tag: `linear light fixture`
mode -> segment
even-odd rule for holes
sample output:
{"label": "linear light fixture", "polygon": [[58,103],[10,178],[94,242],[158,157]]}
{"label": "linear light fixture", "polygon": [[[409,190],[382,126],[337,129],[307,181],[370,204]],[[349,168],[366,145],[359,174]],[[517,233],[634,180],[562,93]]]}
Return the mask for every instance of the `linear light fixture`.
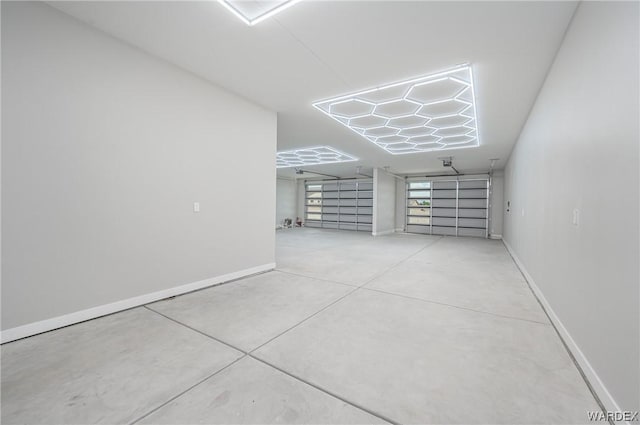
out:
{"label": "linear light fixture", "polygon": [[218,0],[218,2],[249,26],[252,26],[292,6],[301,0],[255,0],[251,1],[243,0]]}
{"label": "linear light fixture", "polygon": [[313,103],[313,106],[378,146],[395,155],[474,147],[479,146],[473,76],[471,66],[466,64],[446,71]]}
{"label": "linear light fixture", "polygon": [[276,157],[276,168],[281,168],[305,166],[336,163],[357,161],[359,159],[328,146],[317,146],[286,151],[278,151]]}

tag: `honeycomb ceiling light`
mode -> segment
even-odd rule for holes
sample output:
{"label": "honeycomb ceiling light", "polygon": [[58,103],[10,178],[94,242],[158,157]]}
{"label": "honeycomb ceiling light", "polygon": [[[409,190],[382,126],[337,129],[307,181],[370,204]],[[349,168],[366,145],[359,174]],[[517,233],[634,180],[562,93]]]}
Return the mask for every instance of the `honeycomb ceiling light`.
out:
{"label": "honeycomb ceiling light", "polygon": [[292,6],[300,0],[217,0],[222,5],[245,23],[250,26],[254,25]]}
{"label": "honeycomb ceiling light", "polygon": [[336,163],[357,161],[357,158],[339,151],[327,146],[318,146],[293,150],[277,152],[276,159],[276,168],[281,168],[307,166],[315,165]]}
{"label": "honeycomb ceiling light", "polygon": [[317,102],[313,106],[365,138],[392,154],[406,154],[474,147],[479,146],[472,70],[470,65],[463,65],[450,70],[376,88]]}

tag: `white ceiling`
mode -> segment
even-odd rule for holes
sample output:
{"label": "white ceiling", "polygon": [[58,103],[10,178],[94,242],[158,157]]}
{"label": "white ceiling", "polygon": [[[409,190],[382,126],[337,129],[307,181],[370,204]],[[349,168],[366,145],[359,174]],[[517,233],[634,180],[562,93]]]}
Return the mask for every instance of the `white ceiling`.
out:
{"label": "white ceiling", "polygon": [[[278,112],[278,150],[286,150],[310,146],[329,145],[361,159],[357,162],[304,167],[310,170],[351,177],[358,165],[364,168],[390,166],[392,171],[402,174],[443,171],[439,157],[452,155],[457,169],[468,172],[488,170],[490,158],[500,158],[495,168],[503,167],[533,104],[577,4],[572,2],[499,2],[373,1],[337,1],[303,0],[290,8],[254,26],[248,26],[215,1],[105,1],[54,1],[49,4],[93,26],[262,105]],[[315,101],[447,69],[462,63],[473,64],[480,146],[476,148],[393,156],[312,107]],[[293,169],[280,169],[277,174],[293,176]]]}

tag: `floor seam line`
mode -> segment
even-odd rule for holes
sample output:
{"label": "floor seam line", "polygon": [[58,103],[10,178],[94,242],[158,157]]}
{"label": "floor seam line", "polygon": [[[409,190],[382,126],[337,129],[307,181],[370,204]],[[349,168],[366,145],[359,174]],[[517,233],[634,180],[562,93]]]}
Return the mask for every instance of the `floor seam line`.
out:
{"label": "floor seam line", "polygon": [[423,247],[405,258],[394,264],[385,270],[377,274],[358,287],[363,288],[374,280],[384,275],[401,264],[417,255],[426,249],[432,246],[436,243],[443,239],[442,235],[439,238]]}
{"label": "floor seam line", "polygon": [[245,350],[239,348],[220,339],[184,323],[165,314],[155,310],[145,305],[143,307],[175,323],[193,331],[208,338],[215,340],[215,341],[224,345],[230,348],[240,352],[245,355],[249,354],[249,352]]}
{"label": "floor seam line", "polygon": [[325,310],[346,298],[361,289],[366,285],[403,262],[411,258],[441,240],[444,237],[439,237],[439,238],[426,245],[420,249],[392,266],[381,273],[374,276],[361,285],[353,287],[354,289],[326,306],[287,329],[249,352],[250,354],[268,344],[297,327],[303,323],[319,314]]}
{"label": "floor seam line", "polygon": [[395,293],[373,288],[360,288],[366,290],[403,298],[433,304],[454,308],[476,313],[488,315],[501,318],[508,319],[517,320],[532,323],[548,326],[551,326],[551,324],[537,321],[533,320],[498,314],[456,305],[430,300]]}
{"label": "floor seam line", "polygon": [[[290,377],[330,396],[346,403],[373,416],[395,425],[400,424],[392,420],[365,407],[352,402],[317,385],[311,383],[264,360],[253,355],[252,353],[292,329],[293,327],[248,352],[233,345],[176,320],[145,305],[143,307],[175,323],[242,353],[242,356],[188,388],[150,411],[129,424],[133,425],[154,413],[160,409],[226,369],[243,359],[249,357],[285,374]],[[294,326],[295,327],[334,304],[361,288],[356,287],[354,290],[346,294],[313,315],[308,317]]]}
{"label": "floor seam line", "polygon": [[300,277],[317,280],[319,281],[333,283],[347,286],[352,287],[359,287],[356,285],[343,282],[336,281],[329,279],[322,278],[296,273],[279,269],[278,270],[277,265],[275,270],[274,268],[274,271]]}
{"label": "floor seam line", "polygon": [[222,368],[209,375],[183,391],[146,413],[128,424],[133,425],[146,418],[164,407],[173,401],[179,398],[188,392],[192,390],[206,381],[213,377],[245,358],[249,356],[246,353],[241,356]]}
{"label": "floor seam line", "polygon": [[319,310],[303,319],[299,322],[280,333],[257,347],[248,352],[247,354],[250,354],[261,348],[266,345],[272,342],[281,336],[287,333],[307,321],[334,305],[341,301],[347,297],[360,289],[360,287],[354,287],[351,291],[340,297]]}
{"label": "floor seam line", "polygon": [[142,306],[151,311],[191,330],[242,353],[243,355],[228,365],[200,381],[138,419],[130,424],[133,425],[189,391],[242,359],[248,357],[260,362],[292,378],[328,395],[387,422],[394,424],[399,423],[348,400],[321,387],[305,380],[296,375],[255,356],[255,352],[270,343],[309,320],[361,289],[393,296],[439,305],[502,318],[524,321],[544,325],[548,324],[485,312],[439,302],[421,299],[364,287],[369,283],[445,238],[441,237],[401,260],[382,272],[374,276],[361,285],[356,286],[325,279],[321,279],[275,269],[275,270],[286,274],[339,284],[354,288],[352,290],[309,316],[250,351],[243,350],[159,312],[146,305]]}
{"label": "floor seam line", "polygon": [[383,415],[351,401],[316,384],[312,383],[265,360],[255,356],[250,353],[247,356],[268,366],[288,376],[313,388],[354,407],[393,425],[399,425],[399,422],[393,420]]}

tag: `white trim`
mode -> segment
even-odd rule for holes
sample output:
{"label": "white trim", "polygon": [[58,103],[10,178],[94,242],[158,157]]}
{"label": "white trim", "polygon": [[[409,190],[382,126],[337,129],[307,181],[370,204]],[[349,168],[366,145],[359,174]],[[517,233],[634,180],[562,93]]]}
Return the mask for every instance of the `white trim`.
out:
{"label": "white trim", "polygon": [[381,236],[391,234],[395,232],[395,230],[394,229],[390,229],[392,230],[388,230],[379,232],[372,232],[372,235],[375,236]]}
{"label": "white trim", "polygon": [[[605,408],[609,412],[620,412],[621,410],[615,400],[599,377],[595,370],[559,318],[542,292],[526,269],[524,265],[515,252],[506,240],[502,238],[502,241],[506,247],[534,293],[544,308],[549,318],[559,333],[573,356],[580,366],[582,370],[593,390],[598,396]],[[622,424],[627,422],[616,422]]]}
{"label": "white trim", "polygon": [[31,336],[81,322],[157,301],[170,297],[221,284],[233,280],[268,271],[275,270],[275,262],[254,267],[171,288],[91,308],[9,329],[0,332],[0,344]]}
{"label": "white trim", "polygon": [[498,240],[502,239],[502,235],[500,234],[490,234],[490,239],[494,239]]}

